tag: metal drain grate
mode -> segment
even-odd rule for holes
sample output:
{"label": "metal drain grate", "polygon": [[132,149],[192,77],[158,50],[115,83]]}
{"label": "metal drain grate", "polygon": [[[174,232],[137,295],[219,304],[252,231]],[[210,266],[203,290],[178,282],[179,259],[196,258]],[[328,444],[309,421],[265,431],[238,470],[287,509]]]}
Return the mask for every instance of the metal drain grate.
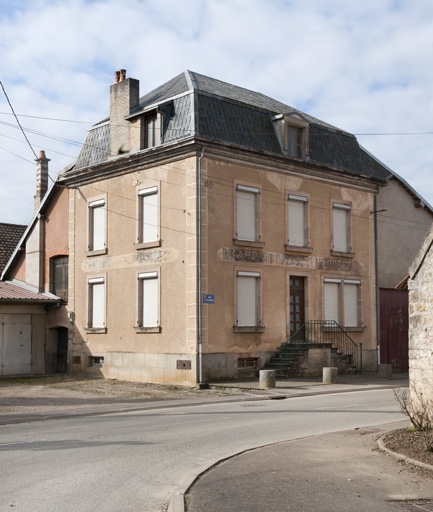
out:
{"label": "metal drain grate", "polygon": [[433,500],[427,499],[419,499],[417,500],[391,501],[389,502],[396,505],[400,509],[409,512],[433,512]]}

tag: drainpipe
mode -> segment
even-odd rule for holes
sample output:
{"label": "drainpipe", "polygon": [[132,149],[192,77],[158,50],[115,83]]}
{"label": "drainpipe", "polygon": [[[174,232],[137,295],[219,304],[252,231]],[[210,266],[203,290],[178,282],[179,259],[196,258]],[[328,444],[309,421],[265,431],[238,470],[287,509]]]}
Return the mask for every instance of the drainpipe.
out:
{"label": "drainpipe", "polygon": [[380,190],[380,185],[379,190],[374,196],[374,236],[375,258],[375,277],[376,285],[375,289],[376,293],[376,328],[377,350],[377,364],[380,365],[380,314],[379,291],[378,268],[378,237],[377,214],[377,196]]}
{"label": "drainpipe", "polygon": [[198,212],[197,219],[197,250],[198,254],[197,261],[197,277],[198,281],[197,288],[198,312],[198,389],[204,389],[209,388],[207,384],[203,382],[203,364],[202,341],[202,259],[201,255],[202,247],[202,242],[201,227],[202,219],[201,210],[202,206],[201,193],[201,161],[204,155],[204,147],[202,147],[201,155],[198,160],[197,190],[198,190],[197,208]]}

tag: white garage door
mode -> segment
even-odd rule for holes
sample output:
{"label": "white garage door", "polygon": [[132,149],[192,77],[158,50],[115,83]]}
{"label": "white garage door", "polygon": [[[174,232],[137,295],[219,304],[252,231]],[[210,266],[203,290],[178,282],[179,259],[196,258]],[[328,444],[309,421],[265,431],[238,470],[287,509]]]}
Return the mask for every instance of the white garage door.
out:
{"label": "white garage door", "polygon": [[0,375],[6,375],[31,374],[31,314],[0,314]]}

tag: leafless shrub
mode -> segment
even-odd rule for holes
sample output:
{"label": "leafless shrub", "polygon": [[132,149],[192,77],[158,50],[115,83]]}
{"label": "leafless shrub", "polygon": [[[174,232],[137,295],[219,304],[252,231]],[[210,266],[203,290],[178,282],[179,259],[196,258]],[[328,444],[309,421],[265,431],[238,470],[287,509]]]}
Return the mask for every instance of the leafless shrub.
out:
{"label": "leafless shrub", "polygon": [[427,399],[416,389],[413,390],[413,394],[416,400],[415,404],[412,403],[410,390],[407,388],[396,388],[392,390],[402,412],[408,416],[414,429],[423,435],[425,447],[426,451],[433,451],[433,432],[432,428],[433,424],[433,401]]}

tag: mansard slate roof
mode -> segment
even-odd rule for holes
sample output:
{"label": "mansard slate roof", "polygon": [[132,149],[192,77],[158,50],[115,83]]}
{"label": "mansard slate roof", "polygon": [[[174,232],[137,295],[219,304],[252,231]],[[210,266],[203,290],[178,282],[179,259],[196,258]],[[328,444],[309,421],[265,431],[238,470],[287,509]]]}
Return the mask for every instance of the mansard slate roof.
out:
{"label": "mansard slate roof", "polygon": [[14,224],[0,223],[0,276],[4,268],[8,262],[25,231],[27,226]]}
{"label": "mansard slate roof", "polygon": [[[309,161],[348,173],[380,179],[387,179],[391,172],[367,152],[360,147],[355,136],[265,95],[190,71],[186,71],[140,98],[138,107],[130,114],[134,115],[156,106],[163,112],[162,143],[169,143],[180,141],[194,136],[222,143],[284,156],[272,120],[274,116],[280,114],[298,114],[309,123]],[[109,159],[109,124],[106,119],[90,129],[74,169],[80,169]]]}

